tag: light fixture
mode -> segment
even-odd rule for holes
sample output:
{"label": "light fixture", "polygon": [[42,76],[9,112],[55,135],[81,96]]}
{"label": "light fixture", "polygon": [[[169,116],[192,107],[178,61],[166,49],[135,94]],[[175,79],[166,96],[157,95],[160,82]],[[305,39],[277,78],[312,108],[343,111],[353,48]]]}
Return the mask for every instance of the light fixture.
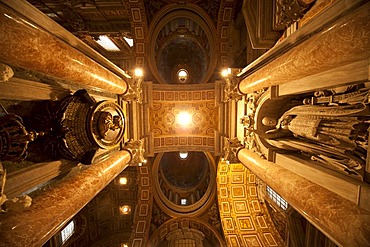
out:
{"label": "light fixture", "polygon": [[225,77],[229,76],[231,73],[231,68],[226,68],[228,69],[224,69],[221,73],[222,76]]}
{"label": "light fixture", "polygon": [[121,244],[121,247],[128,247],[128,244],[124,243],[125,244]]}
{"label": "light fixture", "polygon": [[112,51],[115,52],[120,51],[120,50],[107,35],[100,35],[98,40],[96,42],[100,45],[105,49],[108,51]]}
{"label": "light fixture", "polygon": [[192,115],[185,111],[181,112],[177,115],[177,123],[184,127],[190,124],[192,120]]}
{"label": "light fixture", "polygon": [[130,214],[131,210],[131,207],[128,205],[122,205],[124,206],[120,206],[119,209],[120,213],[124,215]]}
{"label": "light fixture", "polygon": [[143,70],[140,68],[136,68],[134,72],[136,77],[142,77],[143,75]]}
{"label": "light fixture", "polygon": [[128,181],[126,177],[120,177],[119,182],[121,185],[126,185]]}

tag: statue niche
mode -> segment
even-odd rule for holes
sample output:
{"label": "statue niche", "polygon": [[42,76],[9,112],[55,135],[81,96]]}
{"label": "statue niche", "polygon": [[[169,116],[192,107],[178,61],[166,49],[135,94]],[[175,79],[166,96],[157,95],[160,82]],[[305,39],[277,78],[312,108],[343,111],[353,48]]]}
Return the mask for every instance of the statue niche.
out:
{"label": "statue niche", "polygon": [[62,102],[58,110],[58,117],[55,122],[59,131],[53,135],[57,137],[58,149],[65,158],[77,160],[83,164],[91,164],[94,156],[99,148],[106,149],[110,149],[118,146],[123,139],[125,128],[125,120],[123,112],[119,105],[111,101],[105,101],[97,102],[84,90],[80,90],[72,95],[65,98]]}
{"label": "statue niche", "polygon": [[279,150],[292,151],[298,152],[304,155],[308,155],[311,159],[325,166],[362,180],[368,180],[366,168],[370,118],[369,109],[369,89],[362,86],[354,86],[340,92],[335,90],[328,90],[317,92],[311,97],[304,98],[302,103],[284,111],[280,117],[260,116],[259,122],[264,128],[264,132],[258,132],[260,137],[279,152]]}

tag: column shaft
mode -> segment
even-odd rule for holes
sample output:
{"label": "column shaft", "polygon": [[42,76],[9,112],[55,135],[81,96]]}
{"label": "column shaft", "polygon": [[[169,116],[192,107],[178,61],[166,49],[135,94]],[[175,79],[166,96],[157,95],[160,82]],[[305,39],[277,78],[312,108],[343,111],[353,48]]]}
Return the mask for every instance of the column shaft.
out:
{"label": "column shaft", "polygon": [[257,71],[242,80],[239,85],[239,90],[245,94],[268,87],[285,83],[294,80],[299,79],[325,71],[370,57],[370,2],[348,14],[299,45],[293,48]]}
{"label": "column shaft", "polygon": [[72,82],[78,84],[98,88],[118,94],[122,94],[126,92],[127,88],[127,84],[122,78],[111,72],[88,57],[65,43],[42,28],[30,22],[24,17],[2,4],[0,4],[0,59],[3,63],[33,71],[36,71],[55,78]]}
{"label": "column shaft", "polygon": [[34,198],[31,207],[19,213],[7,213],[2,215],[0,227],[0,246],[31,246],[41,246],[57,232],[66,223],[108,184],[119,174],[126,168],[131,158],[129,151],[119,151],[109,156],[106,160],[92,165],[88,168],[77,175],[69,177],[41,195]]}
{"label": "column shaft", "polygon": [[370,212],[362,209],[355,204],[332,192],[292,172],[274,163],[261,158],[258,154],[246,149],[243,149],[238,152],[238,159],[248,168],[278,193],[301,214],[331,239],[343,246],[370,246]]}

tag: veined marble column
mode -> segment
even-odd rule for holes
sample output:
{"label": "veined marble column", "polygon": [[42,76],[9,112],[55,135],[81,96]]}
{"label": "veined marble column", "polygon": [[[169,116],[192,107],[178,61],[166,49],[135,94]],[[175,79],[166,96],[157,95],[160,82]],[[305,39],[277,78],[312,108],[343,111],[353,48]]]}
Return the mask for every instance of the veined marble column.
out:
{"label": "veined marble column", "polygon": [[41,195],[33,199],[31,207],[19,213],[8,213],[1,215],[0,222],[0,246],[17,246],[21,247],[26,246],[41,246],[49,239],[80,210],[118,175],[125,169],[130,161],[131,156],[129,151],[124,150],[111,154],[108,159],[92,165],[84,171],[61,182],[53,188],[45,192]]}
{"label": "veined marble column", "polygon": [[370,1],[356,10],[351,12],[323,30],[319,33],[314,35],[306,41],[298,45],[260,69],[242,80],[239,85],[239,89],[241,93],[245,94],[268,87],[285,83],[294,80],[299,79],[358,61],[369,58],[370,54]]}
{"label": "veined marble column", "polygon": [[241,149],[238,153],[239,160],[249,169],[279,194],[302,215],[335,242],[341,245],[355,247],[370,246],[370,212],[359,207],[354,203],[280,166],[272,162],[267,161],[252,151],[245,149]]}
{"label": "veined marble column", "polygon": [[82,53],[65,43],[42,28],[32,23],[28,20],[3,4],[0,4],[0,61],[6,64],[11,65],[29,70],[36,71],[52,77],[73,82],[81,85],[93,87],[119,94],[125,93],[127,89],[127,85],[126,81],[97,63]]}

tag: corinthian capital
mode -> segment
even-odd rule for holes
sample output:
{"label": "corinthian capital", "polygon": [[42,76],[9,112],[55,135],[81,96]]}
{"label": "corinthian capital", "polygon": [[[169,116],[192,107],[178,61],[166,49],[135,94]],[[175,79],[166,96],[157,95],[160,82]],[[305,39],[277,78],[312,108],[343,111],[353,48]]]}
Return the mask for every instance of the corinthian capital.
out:
{"label": "corinthian capital", "polygon": [[237,153],[239,149],[241,149],[243,146],[236,136],[235,138],[224,138],[224,154],[223,159],[230,162],[231,163],[238,163]]}
{"label": "corinthian capital", "polygon": [[135,140],[131,139],[125,144],[124,149],[130,152],[131,156],[131,160],[129,164],[129,165],[134,166],[140,166],[146,163],[147,161],[144,156],[145,150],[143,146],[144,144],[142,140],[138,140],[134,141]]}

